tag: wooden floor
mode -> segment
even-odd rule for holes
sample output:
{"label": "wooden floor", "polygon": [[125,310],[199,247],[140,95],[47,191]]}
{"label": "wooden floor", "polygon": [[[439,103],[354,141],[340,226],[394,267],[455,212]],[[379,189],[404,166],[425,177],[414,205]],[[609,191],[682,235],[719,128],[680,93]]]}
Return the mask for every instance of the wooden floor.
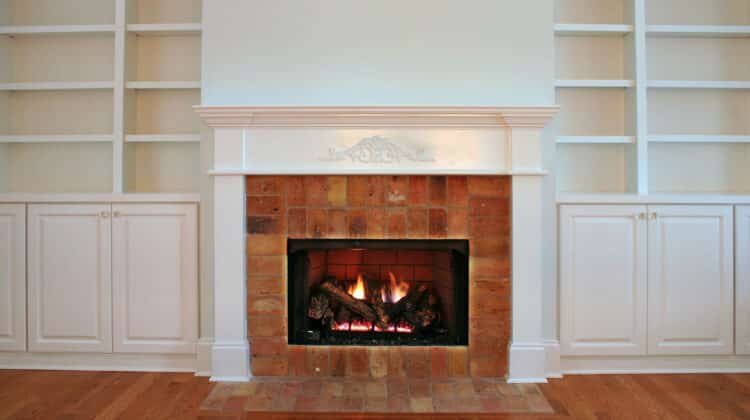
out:
{"label": "wooden floor", "polygon": [[[111,419],[195,419],[323,419],[340,418],[395,419],[403,416],[307,414],[303,415],[263,414],[247,414],[242,412],[242,407],[226,407],[226,412],[200,411],[199,406],[214,386],[205,378],[197,378],[188,374],[21,371],[0,371],[0,419],[88,419],[92,418]],[[711,375],[568,376],[561,380],[554,380],[540,388],[555,410],[555,415],[543,415],[461,416],[462,419],[481,418],[526,419],[674,419],[679,420],[702,419],[750,419],[750,375],[728,374]],[[458,418],[454,415],[411,415],[406,418]]]}

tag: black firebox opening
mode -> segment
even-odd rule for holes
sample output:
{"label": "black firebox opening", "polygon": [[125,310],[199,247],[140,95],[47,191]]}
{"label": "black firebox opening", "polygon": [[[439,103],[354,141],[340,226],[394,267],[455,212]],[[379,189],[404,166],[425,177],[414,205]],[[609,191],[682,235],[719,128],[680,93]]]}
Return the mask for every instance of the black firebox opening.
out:
{"label": "black firebox opening", "polygon": [[468,281],[469,243],[465,240],[408,240],[288,239],[288,303],[289,343],[301,345],[432,345],[447,346],[468,344]]}

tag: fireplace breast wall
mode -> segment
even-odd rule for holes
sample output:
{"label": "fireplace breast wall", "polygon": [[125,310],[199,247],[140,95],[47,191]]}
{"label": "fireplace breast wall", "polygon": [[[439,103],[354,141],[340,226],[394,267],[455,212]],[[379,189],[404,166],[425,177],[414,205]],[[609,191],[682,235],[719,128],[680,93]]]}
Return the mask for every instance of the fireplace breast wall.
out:
{"label": "fireplace breast wall", "polygon": [[[209,106],[196,108],[206,124],[213,129],[212,198],[214,333],[211,355],[211,374],[214,381],[247,381],[251,375],[340,375],[370,377],[396,376],[507,376],[509,382],[545,382],[548,375],[559,374],[559,351],[543,339],[543,250],[544,200],[541,131],[558,110],[553,106],[501,107],[281,107]],[[401,239],[414,240],[453,239],[469,241],[469,307],[468,346],[364,346],[288,345],[286,249],[288,239]]]}
{"label": "fireplace breast wall", "polygon": [[[246,181],[247,205],[248,336],[250,341],[252,374],[258,376],[348,376],[367,377],[406,376],[419,378],[461,376],[501,377],[507,373],[507,351],[510,338],[511,296],[510,272],[511,178],[506,176],[249,176]],[[391,346],[387,347],[304,345],[288,345],[288,319],[299,319],[300,313],[287,313],[288,279],[285,271],[288,239],[316,239],[413,239],[425,240],[464,239],[469,241],[469,263],[468,346]],[[414,281],[414,266],[419,256],[406,257],[399,261],[390,261],[401,280]]]}

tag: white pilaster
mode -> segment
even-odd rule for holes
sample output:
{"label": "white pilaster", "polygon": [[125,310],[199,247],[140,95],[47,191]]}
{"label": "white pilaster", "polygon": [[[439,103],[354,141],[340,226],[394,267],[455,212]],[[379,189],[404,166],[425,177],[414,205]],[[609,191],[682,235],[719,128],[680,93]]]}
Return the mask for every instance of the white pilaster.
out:
{"label": "white pilaster", "polygon": [[[211,381],[246,381],[250,379],[250,355],[247,334],[246,309],[245,204],[245,176],[239,175],[214,177],[214,337],[211,377]],[[244,141],[242,129],[217,129],[215,135],[214,168],[235,168],[242,165]]]}
{"label": "white pilaster", "polygon": [[510,120],[509,139],[512,161],[512,173],[517,174],[512,181],[512,288],[513,292],[512,315],[513,327],[509,355],[509,370],[508,381],[515,383],[531,383],[546,382],[546,367],[548,363],[543,334],[543,222],[543,177],[545,172],[542,164],[541,141],[541,126],[525,120]]}

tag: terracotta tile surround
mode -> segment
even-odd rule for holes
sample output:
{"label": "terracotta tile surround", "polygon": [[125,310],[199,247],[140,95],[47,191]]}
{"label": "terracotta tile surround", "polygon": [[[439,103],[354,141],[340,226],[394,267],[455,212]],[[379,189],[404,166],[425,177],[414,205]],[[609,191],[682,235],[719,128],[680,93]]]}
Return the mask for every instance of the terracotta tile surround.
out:
{"label": "terracotta tile surround", "polygon": [[[251,369],[254,376],[316,376],[327,377],[432,379],[464,377],[504,377],[507,370],[507,350],[511,330],[510,231],[511,178],[505,176],[249,176],[246,178],[247,210],[248,333],[251,349]],[[469,347],[340,347],[287,345],[286,284],[286,238],[453,239],[469,239],[470,245]]]}

